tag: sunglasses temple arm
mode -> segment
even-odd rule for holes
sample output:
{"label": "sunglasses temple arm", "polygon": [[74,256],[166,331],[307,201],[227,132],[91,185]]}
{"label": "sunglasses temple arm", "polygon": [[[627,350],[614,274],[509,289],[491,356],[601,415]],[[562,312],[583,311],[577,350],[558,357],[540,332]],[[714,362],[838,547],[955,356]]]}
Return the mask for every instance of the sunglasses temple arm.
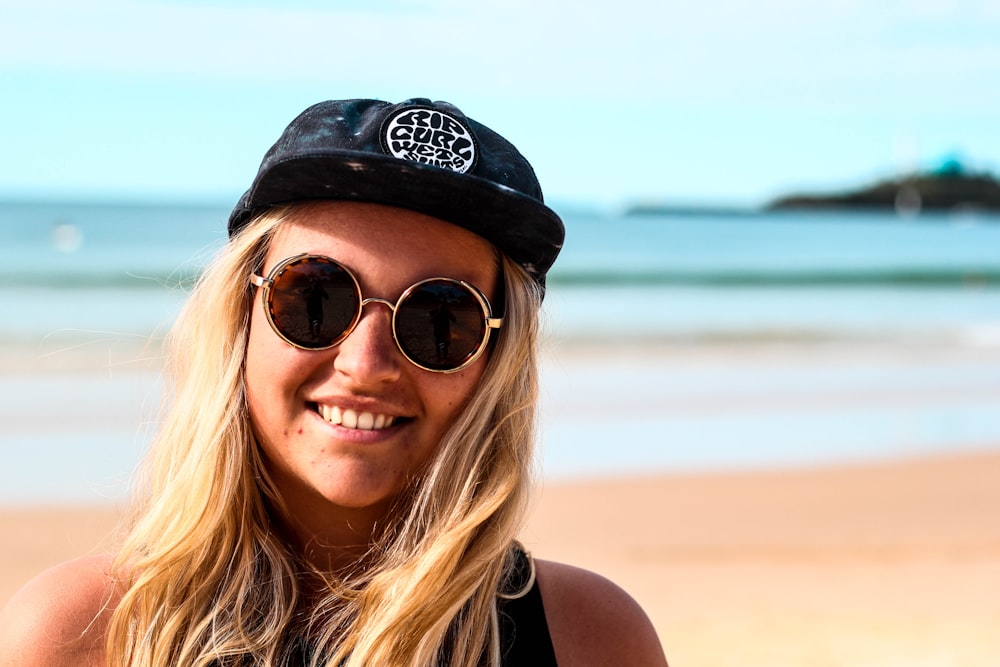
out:
{"label": "sunglasses temple arm", "polygon": [[490,329],[497,329],[501,328],[503,322],[503,318],[486,318],[486,327]]}

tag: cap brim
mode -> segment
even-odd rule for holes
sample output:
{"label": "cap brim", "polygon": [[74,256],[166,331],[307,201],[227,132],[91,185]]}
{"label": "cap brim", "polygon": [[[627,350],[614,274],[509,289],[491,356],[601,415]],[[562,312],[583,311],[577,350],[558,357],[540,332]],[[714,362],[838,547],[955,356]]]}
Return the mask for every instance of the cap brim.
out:
{"label": "cap brim", "polygon": [[230,233],[238,230],[253,216],[274,205],[306,200],[331,199],[375,202],[408,209],[436,217],[469,230],[493,242],[500,250],[535,276],[543,276],[553,263],[563,243],[564,227],[558,215],[538,200],[488,180],[438,167],[365,152],[342,151],[329,153],[299,156],[269,165],[267,171],[258,175],[254,188],[245,194],[229,221]]}

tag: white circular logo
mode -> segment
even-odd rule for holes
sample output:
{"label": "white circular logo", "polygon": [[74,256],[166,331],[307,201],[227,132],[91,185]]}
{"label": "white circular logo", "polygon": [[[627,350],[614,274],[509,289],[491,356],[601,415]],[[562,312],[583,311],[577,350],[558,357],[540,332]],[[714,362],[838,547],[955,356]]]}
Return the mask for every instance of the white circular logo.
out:
{"label": "white circular logo", "polygon": [[469,128],[453,116],[434,109],[422,107],[409,107],[388,118],[383,127],[383,145],[386,151],[394,157],[447,168],[462,173],[469,171],[474,166],[477,155],[477,146]]}

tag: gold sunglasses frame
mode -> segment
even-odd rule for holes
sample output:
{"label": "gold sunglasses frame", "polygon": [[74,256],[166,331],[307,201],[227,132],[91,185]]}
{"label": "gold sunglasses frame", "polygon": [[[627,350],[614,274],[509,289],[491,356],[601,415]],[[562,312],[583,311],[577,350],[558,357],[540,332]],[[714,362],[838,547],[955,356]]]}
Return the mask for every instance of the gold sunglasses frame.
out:
{"label": "gold sunglasses frame", "polygon": [[[445,277],[433,277],[419,281],[405,289],[395,303],[383,298],[373,297],[364,298],[357,276],[351,269],[333,258],[317,254],[303,253],[283,259],[269,271],[267,277],[252,272],[249,278],[250,284],[262,289],[261,296],[264,313],[271,328],[278,337],[295,348],[312,351],[327,350],[340,344],[353,332],[360,320],[365,306],[371,303],[379,303],[388,307],[392,314],[391,327],[393,341],[404,358],[418,368],[435,373],[454,373],[466,368],[479,358],[488,345],[492,330],[502,328],[503,318],[493,318],[491,305],[483,292],[473,284],[463,280]],[[471,293],[478,301],[484,316],[483,337],[477,348],[457,368],[437,369],[428,367],[413,359],[401,345],[396,333],[396,319],[399,306],[416,290],[427,284],[443,281],[461,286]],[[318,260],[324,263],[331,263],[341,268],[352,280],[359,305],[350,324],[341,335],[328,345],[317,347],[303,346],[289,339],[274,322],[270,299],[271,289],[277,279],[291,266],[310,260]]]}

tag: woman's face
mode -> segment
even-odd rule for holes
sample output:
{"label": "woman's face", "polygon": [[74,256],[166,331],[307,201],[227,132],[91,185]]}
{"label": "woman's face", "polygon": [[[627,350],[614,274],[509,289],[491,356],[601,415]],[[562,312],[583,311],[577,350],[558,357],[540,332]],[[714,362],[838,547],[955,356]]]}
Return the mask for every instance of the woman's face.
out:
{"label": "woman's face", "polygon": [[[377,302],[366,305],[356,329],[340,344],[324,351],[297,349],[280,339],[266,321],[259,289],[252,310],[246,362],[246,384],[252,426],[270,473],[290,511],[302,520],[366,515],[374,522],[387,511],[392,501],[434,453],[442,437],[480,381],[486,362],[486,354],[464,369],[448,375],[419,369],[402,356],[392,338],[390,308]],[[354,271],[364,296],[396,301],[405,288],[425,278],[446,277],[467,280],[481,289],[493,303],[498,271],[493,246],[477,235],[429,216],[387,206],[345,202],[327,202],[304,210],[276,234],[265,261],[263,276],[284,258],[303,253],[328,255]],[[350,416],[338,425],[324,416],[350,411],[359,417],[356,426]],[[391,417],[391,427],[358,428],[387,421]]]}

